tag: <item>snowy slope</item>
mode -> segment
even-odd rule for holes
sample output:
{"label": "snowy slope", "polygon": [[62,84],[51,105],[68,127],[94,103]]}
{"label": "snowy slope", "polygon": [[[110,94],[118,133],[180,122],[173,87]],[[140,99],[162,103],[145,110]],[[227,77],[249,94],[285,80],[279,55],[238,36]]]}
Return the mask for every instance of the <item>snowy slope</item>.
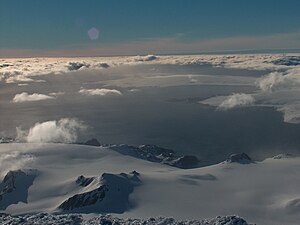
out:
{"label": "snowy slope", "polygon": [[[30,186],[25,190],[18,185],[9,195],[13,196],[21,190],[26,194],[27,189],[27,199],[18,203],[14,202],[7,207],[0,200],[0,206],[6,208],[2,212],[14,214],[45,212],[64,212],[60,206],[64,202],[73,197],[79,195],[90,196],[89,193],[107,184],[108,190],[103,198],[98,198],[95,205],[78,207],[74,212],[88,212],[99,213],[104,212],[103,201],[106,201],[105,205],[122,206],[121,210],[108,212],[124,218],[130,217],[143,218],[162,216],[178,219],[194,219],[213,218],[219,215],[240,215],[249,222],[265,225],[288,224],[294,225],[300,221],[300,191],[299,187],[300,181],[299,173],[300,165],[300,158],[286,157],[282,156],[260,162],[244,164],[226,162],[207,167],[185,170],[139,159],[124,155],[108,148],[66,144],[21,144],[12,143],[0,145],[0,159],[1,181],[9,171],[16,171],[20,169],[25,172],[31,171],[24,185]],[[89,182],[86,178],[92,178]],[[25,179],[21,175],[21,180]]]}

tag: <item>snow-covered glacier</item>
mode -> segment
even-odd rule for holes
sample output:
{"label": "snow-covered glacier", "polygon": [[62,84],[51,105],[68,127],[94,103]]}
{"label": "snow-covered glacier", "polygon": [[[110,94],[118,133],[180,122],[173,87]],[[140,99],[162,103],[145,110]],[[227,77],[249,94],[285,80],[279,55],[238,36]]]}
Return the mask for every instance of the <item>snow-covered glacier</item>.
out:
{"label": "snow-covered glacier", "polygon": [[[88,223],[95,224],[100,221],[109,220],[127,224],[136,220],[136,224],[144,224],[148,217],[149,224],[180,224],[180,220],[190,220],[189,224],[287,224],[295,224],[299,219],[299,210],[296,202],[300,195],[298,187],[300,181],[297,173],[300,157],[282,155],[260,161],[251,160],[246,154],[233,155],[219,164],[191,169],[182,169],[156,162],[120,153],[112,148],[70,144],[7,143],[0,145],[1,161],[10,158],[11,164],[4,169],[8,172],[3,174],[1,185],[1,198],[0,203],[3,221],[22,222],[33,223],[33,221],[42,221],[40,217],[52,221],[56,220],[77,221],[94,221]],[[222,217],[228,215],[238,215],[245,220],[234,217]],[[99,214],[111,214],[114,219],[108,216],[99,216]],[[30,160],[19,163],[23,159],[30,156]],[[219,215],[218,219],[204,220],[204,218],[214,218]],[[91,213],[92,217],[87,218],[85,213]],[[170,217],[175,219],[166,220]],[[152,216],[156,218],[149,220]]]}

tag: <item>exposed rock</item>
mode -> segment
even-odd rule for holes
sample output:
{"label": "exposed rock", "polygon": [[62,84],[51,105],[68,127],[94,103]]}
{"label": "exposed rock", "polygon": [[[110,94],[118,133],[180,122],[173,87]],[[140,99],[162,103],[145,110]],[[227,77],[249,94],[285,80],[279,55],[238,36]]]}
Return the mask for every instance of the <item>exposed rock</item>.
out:
{"label": "exposed rock", "polygon": [[109,68],[110,66],[106,63],[101,63],[98,65],[102,68]]}
{"label": "exposed rock", "polygon": [[192,156],[186,155],[174,160],[169,162],[167,160],[165,163],[172,166],[180,168],[185,169],[197,168],[199,165],[199,160],[196,156]]}
{"label": "exposed rock", "polygon": [[173,150],[164,148],[154,145],[141,145],[137,147],[140,149],[138,150],[140,150],[146,154],[149,154],[154,155],[160,157],[158,156],[165,157],[171,157],[176,153]]}
{"label": "exposed rock", "polygon": [[[20,170],[15,170],[17,171],[9,171],[5,176],[3,180],[0,185],[0,209],[2,210],[6,209],[9,205],[19,203],[17,202],[22,202],[27,203],[27,199],[28,191],[29,187],[33,184],[33,181],[36,176],[37,172],[36,170],[28,170],[24,171]],[[14,193],[17,192],[17,194]]]}
{"label": "exposed rock", "polygon": [[[129,194],[133,192],[135,186],[140,184],[139,173],[135,171],[135,173],[127,174],[126,173],[116,174],[103,173],[101,177],[100,176],[99,186],[93,190],[82,193],[76,194],[69,198],[61,204],[58,208],[64,211],[84,212],[88,206],[89,207],[88,212],[109,213],[121,213],[125,211],[129,205],[128,201]],[[84,176],[80,176],[78,181],[86,181],[86,178]]]}
{"label": "exposed rock", "polygon": [[139,173],[138,172],[134,170],[135,171],[133,171],[130,173],[136,176],[139,176],[141,174]]}
{"label": "exposed rock", "polygon": [[1,224],[20,225],[34,225],[32,224],[39,225],[79,225],[83,224],[83,220],[82,215],[78,214],[57,215],[50,214],[44,213],[40,213],[36,214],[27,214],[23,215],[13,216],[6,214],[0,214],[0,218]]}
{"label": "exposed rock", "polygon": [[228,159],[225,161],[229,163],[234,163],[247,164],[255,162],[245,153],[240,153],[242,154],[234,154],[230,155]]}
{"label": "exposed rock", "polygon": [[5,137],[0,137],[0,144],[5,143],[13,143],[15,140],[13,138]]}
{"label": "exposed rock", "polygon": [[164,148],[154,145],[141,145],[137,147],[123,144],[119,145],[114,145],[108,146],[109,148],[118,152],[125,155],[128,155],[133,157],[142,159],[153,162],[161,162],[165,159],[171,157],[173,158],[174,152],[173,150],[168,149]]}
{"label": "exposed rock", "polygon": [[93,146],[101,146],[100,142],[95,138],[93,138],[89,140],[84,143],[84,145]]}
{"label": "exposed rock", "polygon": [[82,175],[80,176],[76,179],[76,183],[80,186],[85,187],[89,185],[93,180],[94,182],[95,177],[86,177]]}
{"label": "exposed rock", "polygon": [[90,218],[85,218],[80,214],[71,214],[57,215],[42,213],[38,214],[28,214],[16,216],[12,216],[7,214],[0,214],[0,220],[5,224],[11,224],[26,225],[31,224],[48,225],[52,224],[77,225],[130,225],[134,224],[137,225],[158,225],[156,224],[165,225],[181,225],[185,224],[194,225],[250,225],[242,218],[238,216],[219,216],[215,218],[211,219],[199,220],[187,220],[181,221],[170,218],[163,217],[151,218],[138,219],[132,218],[127,219],[114,217],[110,215],[100,215]]}
{"label": "exposed rock", "polygon": [[71,197],[62,203],[58,208],[66,211],[68,210],[72,210],[75,208],[80,208],[86,206],[92,205],[98,202],[101,202],[104,198],[108,189],[106,185],[103,185],[98,188],[89,192],[86,192],[81,194],[77,194]]}
{"label": "exposed rock", "polygon": [[283,154],[279,154],[273,157],[273,159],[281,159],[291,158],[295,157],[291,154],[287,153],[281,153]]}
{"label": "exposed rock", "polygon": [[195,168],[199,167],[199,164],[200,160],[195,156],[191,156],[187,155],[183,156],[176,156],[174,151],[170,149],[163,148],[155,145],[141,145],[137,147],[121,144],[123,145],[111,145],[105,146],[120,153],[125,155],[129,155],[136,158],[143,159],[148,161],[161,163],[169,165],[175,167],[185,169]]}

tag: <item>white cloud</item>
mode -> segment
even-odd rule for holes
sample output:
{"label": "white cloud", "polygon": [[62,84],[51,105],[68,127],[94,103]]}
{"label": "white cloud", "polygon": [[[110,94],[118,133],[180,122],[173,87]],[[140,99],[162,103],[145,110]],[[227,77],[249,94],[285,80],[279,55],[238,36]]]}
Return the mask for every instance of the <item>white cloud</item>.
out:
{"label": "white cloud", "polygon": [[285,72],[274,72],[267,75],[257,80],[256,84],[262,91],[266,91],[270,92],[275,90],[276,89],[283,89],[287,90],[293,88],[299,88],[300,86],[300,75],[299,77],[300,72],[300,68],[295,68],[288,70]]}
{"label": "white cloud", "polygon": [[36,93],[30,94],[26,93],[28,92],[24,92],[20,94],[16,94],[14,98],[13,97],[13,102],[16,103],[26,102],[31,101],[39,101],[51,99],[56,99],[52,96],[41,94]]}
{"label": "white cloud", "polygon": [[48,94],[50,95],[48,96],[55,96],[53,97],[61,96],[65,94],[65,92],[53,92]]}
{"label": "white cloud", "polygon": [[285,122],[292,123],[300,123],[300,102],[294,102],[291,104],[288,103],[282,106],[279,106],[277,110],[283,113],[283,117]]}
{"label": "white cloud", "polygon": [[123,94],[119,91],[115,89],[108,89],[102,88],[104,89],[80,89],[79,92],[80,94],[92,96],[97,95],[101,96],[112,95],[121,95]]}
{"label": "white cloud", "polygon": [[226,110],[231,109],[237,107],[250,105],[254,104],[255,100],[254,97],[248,94],[240,93],[236,93],[229,96],[227,96],[225,100],[221,102],[219,106],[218,105],[218,109],[222,110]]}
{"label": "white cloud", "polygon": [[37,123],[27,131],[24,131],[17,127],[17,139],[23,141],[31,143],[73,143],[77,141],[79,131],[86,129],[86,126],[81,122],[76,119],[64,118],[57,121],[48,121],[40,123]]}
{"label": "white cloud", "polygon": [[26,83],[19,83],[18,86],[28,86],[28,84]]}
{"label": "white cloud", "polygon": [[278,72],[273,72],[268,75],[263,77],[257,81],[257,86],[263,91],[271,91],[279,84],[283,82],[284,78],[282,74]]}

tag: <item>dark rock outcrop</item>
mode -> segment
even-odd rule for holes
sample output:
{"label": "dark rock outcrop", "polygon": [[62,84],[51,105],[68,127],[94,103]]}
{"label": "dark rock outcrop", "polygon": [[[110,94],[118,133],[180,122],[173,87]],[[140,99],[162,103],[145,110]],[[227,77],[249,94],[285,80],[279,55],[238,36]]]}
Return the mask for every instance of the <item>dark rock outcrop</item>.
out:
{"label": "dark rock outcrop", "polygon": [[4,143],[2,144],[7,143],[11,143],[15,142],[15,139],[7,137],[0,137],[0,144]]}
{"label": "dark rock outcrop", "polygon": [[287,153],[281,153],[283,154],[279,154],[273,157],[273,159],[284,159],[296,157],[291,154]]}
{"label": "dark rock outcrop", "polygon": [[175,151],[157,146],[155,145],[141,145],[137,147],[123,144],[119,145],[111,145],[105,146],[122,154],[145,160],[152,162],[155,162],[169,165],[175,167],[185,169],[195,168],[199,167],[199,164],[200,160],[195,156],[191,156],[187,155],[183,156],[176,156]]}
{"label": "dark rock outcrop", "polygon": [[234,163],[247,164],[255,162],[245,153],[241,153],[239,154],[234,154],[230,155],[228,159],[225,161],[229,163]]}
{"label": "dark rock outcrop", "polygon": [[199,159],[195,156],[185,155],[187,156],[178,157],[180,158],[167,162],[169,161],[164,162],[167,164],[176,167],[180,168],[185,169],[197,168],[199,165]]}
{"label": "dark rock outcrop", "polygon": [[80,208],[86,206],[93,205],[98,202],[101,202],[104,198],[108,189],[106,185],[103,185],[98,188],[89,192],[86,192],[81,194],[77,194],[71,197],[62,203],[59,207],[61,209],[67,211],[72,210],[75,208]]}
{"label": "dark rock outcrop", "polygon": [[83,145],[94,146],[101,146],[100,142],[95,138],[93,138],[89,140],[82,144],[85,144]]}
{"label": "dark rock outcrop", "polygon": [[23,171],[21,170],[18,170],[14,171],[9,171],[5,176],[3,180],[0,184],[0,210],[2,210],[6,209],[9,205],[19,203],[17,202],[22,202],[27,203],[28,190],[31,185],[32,185],[35,178],[37,174],[37,170],[27,170]]}
{"label": "dark rock outcrop", "polygon": [[[98,187],[90,191],[85,192],[76,194],[64,201],[58,208],[63,211],[81,212],[85,212],[112,213],[121,213],[125,211],[130,205],[128,200],[129,196],[133,191],[135,186],[140,184],[141,182],[139,177],[139,173],[135,171],[129,174],[123,173],[119,174],[115,174],[105,173],[101,175]],[[82,181],[86,181],[86,178],[84,176],[80,176],[78,180]]]}
{"label": "dark rock outcrop", "polygon": [[94,182],[95,177],[86,177],[82,175],[78,177],[75,182],[80,186],[85,187],[92,183],[93,180]]}
{"label": "dark rock outcrop", "polygon": [[101,63],[98,65],[102,68],[109,68],[110,66],[106,63]]}

